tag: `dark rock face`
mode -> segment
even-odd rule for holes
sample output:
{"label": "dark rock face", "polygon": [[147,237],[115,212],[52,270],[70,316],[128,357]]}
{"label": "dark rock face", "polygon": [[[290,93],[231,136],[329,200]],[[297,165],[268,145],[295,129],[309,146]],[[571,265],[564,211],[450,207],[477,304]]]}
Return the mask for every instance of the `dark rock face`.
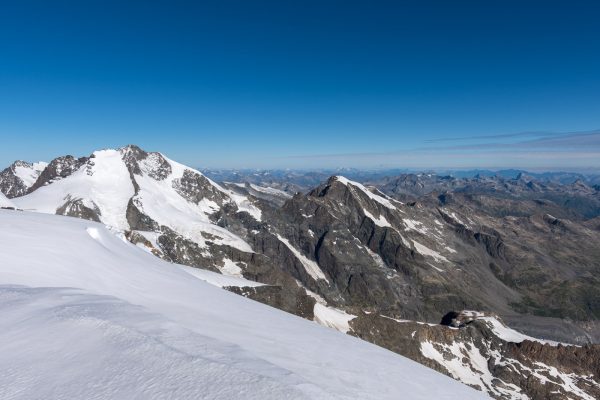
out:
{"label": "dark rock face", "polygon": [[60,207],[56,210],[56,214],[80,218],[97,222],[100,222],[100,217],[101,213],[97,206],[93,203],[91,207],[86,206],[82,200],[83,199],[73,199],[69,198],[64,205]]}
{"label": "dark rock face", "polygon": [[137,146],[133,145],[128,145],[120,150],[124,161],[128,168],[131,174],[141,175],[142,171],[140,167],[139,162],[145,159],[148,155],[148,153],[144,151]]}
{"label": "dark rock face", "polygon": [[307,295],[304,291],[296,293],[295,301],[290,302],[285,299],[286,295],[283,288],[278,286],[261,286],[257,287],[226,287],[226,289],[232,292],[254,300],[288,312],[310,320],[314,318],[313,310],[316,300]]}
{"label": "dark rock face", "polygon": [[138,245],[142,245],[153,254],[158,257],[169,261],[168,259],[160,249],[155,247],[154,245],[141,234],[135,231],[126,231],[125,234],[125,238],[132,243]]}
{"label": "dark rock face", "polygon": [[155,221],[151,218],[143,213],[140,209],[141,206],[138,200],[134,198],[131,198],[128,203],[126,213],[127,222],[132,230],[149,231],[156,231],[160,229],[160,225]]}
{"label": "dark rock face", "polygon": [[221,206],[228,201],[224,193],[216,188],[207,178],[190,170],[186,170],[181,178],[174,181],[173,186],[180,195],[190,202],[197,204],[204,199],[207,199]]}
{"label": "dark rock face", "polygon": [[205,251],[196,243],[183,237],[170,229],[165,227],[161,227],[162,232],[159,237],[158,242],[160,249],[168,260],[186,265],[192,266],[213,271],[214,272],[219,272],[215,265],[215,256],[209,252]]}

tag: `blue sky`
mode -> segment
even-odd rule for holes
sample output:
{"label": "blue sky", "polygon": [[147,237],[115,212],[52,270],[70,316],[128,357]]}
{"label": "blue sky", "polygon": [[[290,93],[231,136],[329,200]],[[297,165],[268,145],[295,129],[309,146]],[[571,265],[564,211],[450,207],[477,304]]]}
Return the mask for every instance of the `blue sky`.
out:
{"label": "blue sky", "polygon": [[594,1],[465,1],[461,2],[343,1],[223,1],[210,2],[106,1],[40,2],[24,0],[4,3],[0,21],[0,166],[17,159],[48,160],[62,154],[86,155],[96,149],[134,143],[197,167],[329,167],[488,168],[567,169],[600,168],[600,6]]}

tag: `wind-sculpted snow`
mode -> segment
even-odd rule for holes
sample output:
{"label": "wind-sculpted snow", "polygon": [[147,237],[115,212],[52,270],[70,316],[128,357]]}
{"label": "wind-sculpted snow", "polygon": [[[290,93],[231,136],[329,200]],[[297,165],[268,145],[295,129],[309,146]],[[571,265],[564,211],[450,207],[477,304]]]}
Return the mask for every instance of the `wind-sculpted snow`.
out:
{"label": "wind-sculpted snow", "polygon": [[483,394],[389,351],[212,286],[175,264],[166,263],[119,237],[99,223],[59,216],[0,210],[0,355],[0,399],[58,398],[138,399],[233,399],[395,399],[399,397],[411,399],[466,399],[485,398]]}
{"label": "wind-sculpted snow", "polygon": [[[266,399],[273,398],[310,399],[309,395],[296,387],[302,380],[265,361],[246,356],[240,348],[185,329],[161,315],[151,313],[140,307],[111,296],[94,295],[75,289],[0,286],[0,351],[2,355],[0,362],[0,398],[5,399],[56,398],[83,399],[196,399],[200,398],[221,399]],[[20,346],[23,351],[14,351]]]}

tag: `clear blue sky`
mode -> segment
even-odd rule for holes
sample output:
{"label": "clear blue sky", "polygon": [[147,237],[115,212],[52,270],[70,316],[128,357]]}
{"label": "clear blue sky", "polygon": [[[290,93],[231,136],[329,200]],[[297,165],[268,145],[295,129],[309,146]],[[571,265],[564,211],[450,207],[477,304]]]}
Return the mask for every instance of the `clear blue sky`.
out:
{"label": "clear blue sky", "polygon": [[323,167],[340,166],[373,167],[520,167],[548,169],[600,167],[600,31],[600,4],[594,1],[438,1],[196,1],[90,1],[3,1],[0,22],[0,165],[16,159],[49,159],[62,154],[86,155],[95,149],[135,143],[197,167]]}

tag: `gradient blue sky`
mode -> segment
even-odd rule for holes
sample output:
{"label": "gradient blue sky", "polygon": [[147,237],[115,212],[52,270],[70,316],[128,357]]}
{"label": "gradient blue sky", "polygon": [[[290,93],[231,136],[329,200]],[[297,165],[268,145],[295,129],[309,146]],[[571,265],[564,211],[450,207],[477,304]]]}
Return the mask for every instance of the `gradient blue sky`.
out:
{"label": "gradient blue sky", "polygon": [[23,1],[3,2],[0,23],[0,166],[17,159],[47,160],[62,154],[86,155],[96,149],[135,143],[197,167],[329,167],[496,168],[561,169],[600,168],[600,39],[600,3],[593,1],[438,1],[217,1],[213,2],[101,1]]}

